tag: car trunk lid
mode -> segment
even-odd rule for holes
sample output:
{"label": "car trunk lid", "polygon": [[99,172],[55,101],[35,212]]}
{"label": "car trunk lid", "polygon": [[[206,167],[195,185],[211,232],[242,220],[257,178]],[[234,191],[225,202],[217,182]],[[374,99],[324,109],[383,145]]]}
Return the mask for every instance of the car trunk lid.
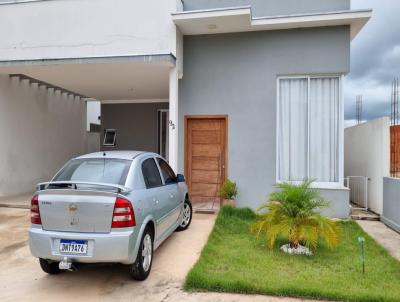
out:
{"label": "car trunk lid", "polygon": [[40,213],[43,230],[56,231],[83,232],[103,233],[110,232],[115,201],[117,196],[117,192],[99,191],[89,191],[69,189],[52,189],[44,191],[40,191],[38,195]]}

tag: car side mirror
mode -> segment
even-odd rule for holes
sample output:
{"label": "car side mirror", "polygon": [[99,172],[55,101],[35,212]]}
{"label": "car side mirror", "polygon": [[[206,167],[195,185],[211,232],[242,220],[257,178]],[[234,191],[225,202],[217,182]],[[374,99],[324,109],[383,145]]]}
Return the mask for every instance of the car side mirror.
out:
{"label": "car side mirror", "polygon": [[183,182],[185,182],[185,178],[183,174],[177,174],[177,181],[178,183]]}

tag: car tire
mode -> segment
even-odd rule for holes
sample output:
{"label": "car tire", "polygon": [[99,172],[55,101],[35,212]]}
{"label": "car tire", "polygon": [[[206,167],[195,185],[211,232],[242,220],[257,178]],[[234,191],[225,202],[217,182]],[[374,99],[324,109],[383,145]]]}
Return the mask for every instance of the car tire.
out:
{"label": "car tire", "polygon": [[144,281],[149,276],[151,269],[153,258],[153,241],[154,235],[150,228],[146,227],[141,240],[136,261],[131,268],[131,274],[132,278],[138,281]]}
{"label": "car tire", "polygon": [[192,206],[190,201],[188,197],[186,197],[184,202],[183,211],[184,212],[183,215],[182,223],[180,224],[176,230],[177,232],[184,231],[190,226],[192,220],[193,212]]}
{"label": "car tire", "polygon": [[59,262],[51,262],[47,260],[40,258],[39,257],[39,262],[41,267],[44,272],[51,275],[58,274],[62,271],[59,268]]}

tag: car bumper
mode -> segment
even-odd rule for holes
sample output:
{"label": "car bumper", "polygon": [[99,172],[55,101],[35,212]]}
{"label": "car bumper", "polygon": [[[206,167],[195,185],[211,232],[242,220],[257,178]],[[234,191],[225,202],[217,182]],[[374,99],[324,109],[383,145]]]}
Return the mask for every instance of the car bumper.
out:
{"label": "car bumper", "polygon": [[[132,264],[136,259],[136,254],[135,249],[137,234],[137,228],[121,231],[112,231],[106,234],[102,233],[97,234],[91,233],[76,233],[66,232],[46,231],[41,228],[32,227],[29,232],[29,239],[30,251],[34,257],[57,261],[61,261],[64,257],[68,257],[72,262],[91,263],[115,263]],[[88,245],[86,255],[79,255],[63,254],[59,252],[60,239],[79,240],[86,240]]]}

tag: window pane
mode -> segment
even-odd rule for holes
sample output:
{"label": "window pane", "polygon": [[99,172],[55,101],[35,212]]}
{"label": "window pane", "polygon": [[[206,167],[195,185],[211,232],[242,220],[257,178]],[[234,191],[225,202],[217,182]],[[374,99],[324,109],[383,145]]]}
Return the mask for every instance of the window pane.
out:
{"label": "window pane", "polygon": [[77,159],[71,161],[55,176],[54,181],[67,181],[88,182],[92,182],[114,184],[124,185],[131,163],[129,160],[109,159]]}
{"label": "window pane", "polygon": [[339,152],[338,148],[339,144],[339,97],[339,78],[321,78],[310,80],[310,97],[309,101],[310,109],[310,179],[322,182],[335,182],[339,181],[338,162]]}
{"label": "window pane", "polygon": [[306,179],[308,175],[308,110],[307,106],[308,100],[307,92],[308,88],[308,79],[286,79],[280,80],[279,91],[279,118],[278,132],[279,130],[278,153],[278,172],[279,180],[286,181],[300,181]]}
{"label": "window pane", "polygon": [[151,188],[158,187],[162,185],[161,176],[160,176],[158,168],[153,158],[149,158],[142,163],[142,171],[145,183],[147,188]]}
{"label": "window pane", "polygon": [[108,146],[115,146],[115,141],[116,131],[114,130],[108,130],[108,128],[105,132],[104,141],[103,140],[103,145]]}
{"label": "window pane", "polygon": [[176,183],[176,176],[172,169],[163,159],[159,158],[157,158],[165,183],[165,184],[169,184]]}

